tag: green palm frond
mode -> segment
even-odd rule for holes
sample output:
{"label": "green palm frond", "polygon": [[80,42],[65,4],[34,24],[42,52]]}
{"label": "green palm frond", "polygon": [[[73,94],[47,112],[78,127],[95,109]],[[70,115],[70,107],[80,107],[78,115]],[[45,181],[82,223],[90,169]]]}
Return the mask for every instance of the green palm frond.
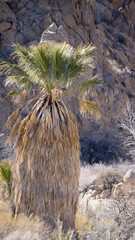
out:
{"label": "green palm frond", "polygon": [[100,83],[102,82],[98,80],[96,76],[94,77],[89,80],[82,83],[77,84],[76,87],[80,90],[78,91],[82,92],[86,91],[89,87],[92,87],[92,90],[95,86],[96,85],[102,84]]}
{"label": "green palm frond", "polygon": [[83,93],[84,92],[90,87],[92,87],[92,90],[95,86],[96,85],[102,84],[100,83],[102,82],[98,80],[97,76],[94,76],[94,77],[87,81],[80,83],[72,84],[67,86],[67,88],[74,87],[76,87],[76,90]]}
{"label": "green palm frond", "polygon": [[21,95],[22,91],[20,90],[13,89],[7,94],[10,95],[19,94],[20,93]]}
{"label": "green palm frond", "polygon": [[5,161],[1,163],[0,166],[0,176],[2,183],[4,183],[6,186],[6,190],[10,198],[11,192],[12,178],[11,163],[12,162],[7,162]]}
{"label": "green palm frond", "polygon": [[81,44],[73,53],[72,55],[71,66],[69,74],[69,78],[77,77],[75,76],[79,74],[80,74],[80,73],[85,71],[87,66],[88,67],[91,66],[92,58],[91,56],[90,58],[90,54],[94,49],[95,48],[91,46],[93,45],[89,45],[86,47],[85,45],[83,48]]}
{"label": "green palm frond", "polygon": [[3,61],[0,63],[0,67],[3,72],[7,74],[6,85],[11,84],[11,83],[16,85],[19,91],[20,90],[26,90],[30,91],[30,90],[34,89],[35,84],[34,83],[30,78],[27,72],[20,66],[12,60],[13,61]]}

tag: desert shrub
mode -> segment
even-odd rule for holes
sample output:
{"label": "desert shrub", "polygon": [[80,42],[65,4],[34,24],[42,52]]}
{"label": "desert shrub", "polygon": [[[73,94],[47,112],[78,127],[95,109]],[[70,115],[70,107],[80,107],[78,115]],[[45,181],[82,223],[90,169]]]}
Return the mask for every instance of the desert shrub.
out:
{"label": "desert shrub", "polygon": [[122,199],[121,196],[118,196],[118,197],[114,199],[114,205],[116,209],[115,221],[118,225],[118,228],[116,229],[117,233],[118,239],[123,240],[128,240],[126,239],[133,240],[135,236],[135,191],[134,194],[132,192],[132,196],[122,196]]}
{"label": "desert shrub", "polygon": [[11,194],[12,178],[12,173],[11,166],[11,162],[3,161],[0,165],[0,176],[1,180],[0,178],[3,188],[3,193],[5,196],[5,192],[8,196],[9,198]]}
{"label": "desert shrub", "polygon": [[116,139],[113,140],[115,141],[110,140],[110,137],[97,141],[93,140],[83,139],[80,140],[81,150],[81,158],[82,162],[91,163],[89,164],[98,163],[103,163],[108,164],[113,163],[120,162],[123,157],[123,150],[118,138]]}
{"label": "desert shrub", "polygon": [[123,176],[122,174],[116,171],[110,171],[103,173],[97,177],[97,178],[92,184],[91,189],[93,185],[93,189],[99,190],[103,191],[109,189],[111,190],[115,184],[117,184],[121,182],[122,182]]}
{"label": "desert shrub", "polygon": [[119,124],[118,124],[120,132],[119,131],[119,135],[121,138],[123,143],[123,147],[125,150],[126,154],[126,158],[133,162],[135,161],[135,112],[131,111],[130,111],[124,116],[123,116],[122,120],[120,120]]}
{"label": "desert shrub", "polygon": [[122,124],[121,122],[121,126],[123,131],[124,142],[124,146],[126,147],[128,154],[134,162],[135,156],[135,113],[132,111],[130,111],[123,119]]}

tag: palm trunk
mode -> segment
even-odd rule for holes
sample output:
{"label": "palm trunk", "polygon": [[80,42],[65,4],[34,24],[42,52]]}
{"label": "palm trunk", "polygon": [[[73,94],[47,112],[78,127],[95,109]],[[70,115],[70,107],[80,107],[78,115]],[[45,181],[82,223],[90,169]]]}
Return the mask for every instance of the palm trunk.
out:
{"label": "palm trunk", "polygon": [[22,122],[18,130],[18,139],[16,145],[16,158],[14,164],[14,174],[12,192],[12,201],[16,214],[23,212],[28,215],[32,214],[37,215],[42,219],[43,219],[54,227],[58,217],[63,223],[63,229],[65,232],[74,228],[75,214],[76,214],[78,198],[78,186],[80,166],[79,153],[79,140],[77,124],[74,116],[68,112],[62,100],[54,94],[51,93],[43,96],[34,106],[32,110],[26,118]]}

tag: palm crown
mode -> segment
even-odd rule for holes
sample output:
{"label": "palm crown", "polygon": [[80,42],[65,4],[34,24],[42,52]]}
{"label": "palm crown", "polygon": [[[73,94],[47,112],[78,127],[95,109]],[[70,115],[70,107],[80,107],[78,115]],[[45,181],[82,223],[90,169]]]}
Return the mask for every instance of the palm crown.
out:
{"label": "palm crown", "polygon": [[[69,91],[70,87],[74,86],[81,94],[83,90],[88,88],[89,86],[94,87],[95,85],[100,83],[95,76],[86,82],[80,83],[72,83],[76,76],[82,72],[86,71],[86,68],[91,65],[92,57],[91,59],[90,54],[94,48],[91,45],[82,47],[83,46],[79,46],[75,51],[70,45],[66,44],[57,44],[50,42],[43,43],[44,44],[30,48],[26,48],[18,44],[14,45],[13,48],[14,50],[9,61],[5,61],[1,62],[0,67],[8,76],[6,80],[7,84],[15,84],[18,90],[12,90],[9,94],[19,93],[27,90],[29,92],[36,88],[44,90],[49,93],[54,89],[59,89],[62,91]],[[83,101],[83,107],[90,109],[97,114],[99,109],[95,103],[91,101]]]}

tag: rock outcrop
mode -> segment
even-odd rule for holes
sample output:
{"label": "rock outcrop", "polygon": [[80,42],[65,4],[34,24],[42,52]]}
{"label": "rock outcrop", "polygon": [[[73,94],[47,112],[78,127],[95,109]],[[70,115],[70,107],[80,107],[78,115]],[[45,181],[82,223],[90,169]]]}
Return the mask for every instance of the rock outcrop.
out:
{"label": "rock outcrop", "polygon": [[[100,199],[110,199],[114,197],[131,196],[131,193],[135,198],[135,171],[134,169],[130,169],[124,176],[120,173],[115,171],[110,171],[103,173],[90,184],[83,189],[80,189],[80,199],[83,199],[83,201],[89,200]],[[87,205],[87,204],[88,203],[84,204]]]}
{"label": "rock outcrop", "polygon": [[135,173],[134,169],[130,169],[124,176],[118,172],[112,171],[103,173],[96,178],[95,180],[82,190],[80,189],[79,207],[79,211],[86,216],[93,222],[93,226],[92,231],[95,232],[99,229],[99,236],[101,236],[101,231],[102,227],[109,230],[111,232],[113,232],[115,239],[134,239],[135,229]]}
{"label": "rock outcrop", "polygon": [[[78,109],[78,105],[74,99],[69,100],[72,106],[72,110],[76,115],[80,130],[80,137],[82,141],[82,159],[92,162],[90,151],[85,143],[92,140],[96,144],[98,140],[102,142],[106,141],[118,144],[119,140],[115,138],[116,132],[116,121],[130,109],[134,110],[135,92],[134,80],[135,76],[135,4],[134,0],[121,0],[117,1],[113,0],[97,0],[93,1],[81,0],[30,0],[1,0],[0,5],[0,42],[1,46],[0,53],[0,59],[6,58],[10,52],[12,43],[19,43],[28,46],[36,44],[40,41],[48,41],[52,40],[58,42],[64,41],[76,47],[80,44],[89,44],[91,41],[96,47],[94,54],[93,67],[89,75],[84,76],[88,79],[96,74],[104,81],[104,85],[98,86],[92,96],[90,89],[87,94],[87,98],[95,100],[99,104],[101,111],[101,119],[97,121],[87,120],[82,117]],[[3,126],[8,116],[12,111],[13,105],[9,98],[5,98],[7,93],[3,83],[1,83],[0,92],[0,128]],[[119,154],[112,154],[113,158],[118,158]],[[107,150],[111,157],[110,146]],[[5,103],[7,107],[7,111],[5,113]]]}

